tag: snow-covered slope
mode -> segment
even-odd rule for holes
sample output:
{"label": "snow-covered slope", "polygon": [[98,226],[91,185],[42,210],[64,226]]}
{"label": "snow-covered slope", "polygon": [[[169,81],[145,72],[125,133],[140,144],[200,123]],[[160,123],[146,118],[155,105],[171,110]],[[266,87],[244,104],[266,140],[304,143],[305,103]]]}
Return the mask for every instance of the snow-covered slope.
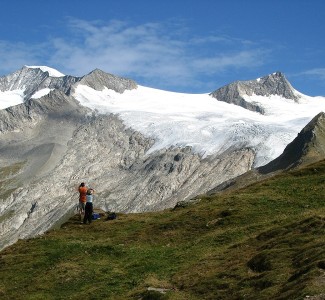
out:
{"label": "snow-covered slope", "polygon": [[150,138],[154,139],[155,143],[148,153],[171,147],[192,147],[193,151],[205,157],[214,154],[221,153],[228,148],[233,146],[237,148],[248,147],[253,148],[256,152],[255,166],[262,166],[281,154],[285,147],[314,116],[325,109],[325,97],[309,97],[300,93],[294,89],[281,72],[277,72],[254,80],[232,83],[209,94],[188,94],[176,93],[138,86],[134,82],[124,79],[96,70],[83,77],[66,76],[60,72],[47,66],[26,66],[21,69],[5,77],[0,77],[0,105],[1,109],[22,103],[30,98],[36,99],[46,95],[54,89],[59,89],[72,94],[81,104],[103,114],[116,112],[126,125]]}
{"label": "snow-covered slope", "polygon": [[101,91],[97,91],[85,85],[78,85],[73,96],[83,105],[102,113],[117,113],[126,125],[152,138],[156,141],[150,152],[160,149],[176,146],[182,147],[191,146],[195,152],[205,157],[214,154],[221,153],[230,147],[242,148],[247,147],[253,148],[257,153],[255,165],[260,166],[280,155],[287,144],[294,139],[298,132],[317,114],[325,109],[325,97],[310,97],[299,94],[299,103],[294,99],[290,99],[277,95],[262,96],[258,95],[244,96],[247,102],[257,103],[264,110],[264,114],[253,112],[242,107],[217,100],[207,94],[187,94],[168,92],[140,86],[136,89],[130,90],[120,94],[106,88]]}

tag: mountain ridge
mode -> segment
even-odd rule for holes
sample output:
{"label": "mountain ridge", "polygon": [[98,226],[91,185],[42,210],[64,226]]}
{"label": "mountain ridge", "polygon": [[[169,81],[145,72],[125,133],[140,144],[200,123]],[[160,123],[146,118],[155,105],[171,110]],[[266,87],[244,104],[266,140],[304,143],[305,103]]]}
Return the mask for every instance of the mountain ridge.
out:
{"label": "mountain ridge", "polygon": [[68,75],[64,75],[60,77],[56,76],[51,76],[49,72],[39,67],[31,67],[25,66],[20,69],[8,75],[0,77],[0,91],[23,90],[24,92],[24,101],[29,100],[36,92],[47,88],[51,90],[55,89],[63,91],[66,94],[70,94],[75,84],[84,84],[101,91],[105,86],[110,89],[114,90],[119,93],[123,93],[126,89],[132,89],[137,87],[136,82],[132,80],[106,73],[98,69],[96,69],[83,76],[79,77]]}

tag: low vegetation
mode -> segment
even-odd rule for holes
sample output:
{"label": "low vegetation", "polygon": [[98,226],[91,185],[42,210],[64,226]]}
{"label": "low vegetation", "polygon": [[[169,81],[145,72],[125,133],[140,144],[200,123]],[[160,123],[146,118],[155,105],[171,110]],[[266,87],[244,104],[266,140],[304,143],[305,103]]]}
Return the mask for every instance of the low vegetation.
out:
{"label": "low vegetation", "polygon": [[117,220],[106,220],[105,216],[89,225],[80,224],[78,217],[74,216],[60,228],[33,239],[19,241],[0,252],[0,299],[7,299],[189,299],[309,299],[323,299],[325,287],[325,160],[303,169],[284,173],[234,192],[209,196],[202,195],[198,203],[161,212],[137,214],[118,214]]}
{"label": "low vegetation", "polygon": [[17,176],[24,166],[26,162],[19,162],[21,163],[17,163],[10,165],[1,167],[0,170],[0,201],[7,198],[11,193],[15,191],[15,190],[19,184],[16,179]]}

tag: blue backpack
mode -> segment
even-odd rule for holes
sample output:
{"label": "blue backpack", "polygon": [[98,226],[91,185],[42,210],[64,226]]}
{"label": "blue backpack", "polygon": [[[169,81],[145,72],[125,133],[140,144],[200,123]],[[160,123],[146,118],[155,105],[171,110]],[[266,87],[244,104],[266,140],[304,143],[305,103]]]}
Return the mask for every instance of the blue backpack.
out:
{"label": "blue backpack", "polygon": [[92,219],[95,220],[100,219],[100,217],[99,213],[93,213],[92,215]]}

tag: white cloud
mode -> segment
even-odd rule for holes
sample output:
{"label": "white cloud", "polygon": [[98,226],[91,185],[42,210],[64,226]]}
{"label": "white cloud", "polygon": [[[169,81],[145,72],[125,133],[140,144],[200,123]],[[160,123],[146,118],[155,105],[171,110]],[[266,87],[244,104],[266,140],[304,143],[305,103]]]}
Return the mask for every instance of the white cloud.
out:
{"label": "white cloud", "polygon": [[214,74],[218,72],[222,71],[227,68],[247,68],[256,67],[262,65],[264,62],[262,58],[266,55],[268,51],[259,49],[254,50],[245,50],[238,52],[230,54],[224,54],[216,55],[213,57],[206,58],[202,58],[198,57],[193,63],[193,68],[198,72],[205,72]]}
{"label": "white cloud", "polygon": [[316,77],[321,80],[325,80],[325,68],[313,68],[315,69],[311,69],[303,72],[297,75],[305,75],[309,76]]}
{"label": "white cloud", "polygon": [[[154,82],[161,85],[178,86],[183,86],[198,82],[198,76],[205,74],[209,76],[216,74],[230,68],[253,68],[264,64],[266,51],[257,48],[247,49],[247,41],[220,36],[194,37],[185,36],[186,30],[177,29],[173,32],[163,24],[149,23],[134,26],[118,21],[113,21],[107,24],[102,24],[98,22],[88,22],[81,20],[70,20],[69,27],[72,32],[72,38],[58,38],[53,41],[55,52],[51,60],[52,65],[60,65],[60,70],[65,73],[82,75],[97,67],[113,74],[135,78],[148,82]],[[215,54],[209,47],[215,47],[215,43],[223,44],[223,47],[214,49]]]}
{"label": "white cloud", "polygon": [[[6,59],[1,68],[5,70],[11,67],[19,68],[23,65],[28,64],[35,65],[39,64],[53,67],[65,74],[81,76],[97,68],[117,75],[129,77],[136,80],[141,84],[163,88],[184,87],[192,85],[203,85],[202,76],[211,76],[232,69],[255,68],[265,63],[266,51],[239,39],[221,36],[210,35],[199,37],[189,36],[186,29],[177,24],[171,31],[170,24],[147,23],[133,26],[124,22],[114,21],[105,24],[100,22],[90,22],[82,20],[72,19],[67,22],[67,31],[60,36],[44,41],[43,45],[10,44],[0,43],[0,55]],[[208,85],[207,78],[203,84]]]}
{"label": "white cloud", "polygon": [[35,50],[34,46],[23,43],[22,42],[18,43],[13,43],[6,41],[0,41],[0,69],[2,74],[5,75],[16,70],[20,68],[24,65],[32,65],[38,62],[39,58],[38,56],[40,52]]}
{"label": "white cloud", "polygon": [[161,32],[161,27],[157,24],[146,24],[133,27],[127,27],[126,24],[119,22],[112,22],[108,25],[98,26],[94,24],[82,21],[73,20],[71,28],[75,30],[73,34],[78,34],[76,39],[69,40],[60,38],[53,41],[56,52],[52,59],[53,63],[58,62],[64,67],[75,73],[83,74],[97,67],[116,74],[127,74],[145,76],[163,76],[165,68],[177,73],[171,76],[179,76],[175,63],[182,69],[182,65],[179,60],[181,56],[184,46],[182,42],[172,39]]}

